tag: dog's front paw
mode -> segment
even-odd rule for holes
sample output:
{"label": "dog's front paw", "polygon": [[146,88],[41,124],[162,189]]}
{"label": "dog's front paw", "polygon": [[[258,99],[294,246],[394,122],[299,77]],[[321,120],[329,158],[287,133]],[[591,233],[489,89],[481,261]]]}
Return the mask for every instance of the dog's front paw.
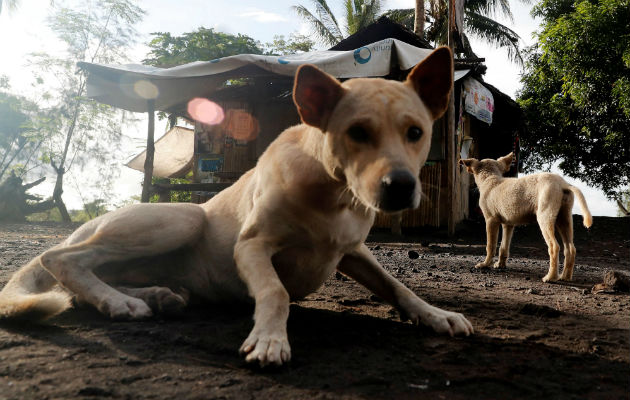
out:
{"label": "dog's front paw", "polygon": [[472,325],[463,314],[444,310],[433,307],[436,309],[429,313],[425,321],[421,321],[426,325],[429,326],[438,333],[444,334],[448,333],[450,336],[461,335],[469,336],[474,333],[474,329]]}
{"label": "dog's front paw", "polygon": [[444,310],[424,303],[416,312],[407,313],[412,322],[417,324],[420,323],[431,328],[438,333],[443,334],[448,334],[451,336],[460,335],[464,335],[468,336],[474,333],[474,329],[472,325],[463,314]]}
{"label": "dog's front paw", "polygon": [[258,362],[262,368],[270,364],[279,366],[289,361],[291,357],[291,351],[286,332],[278,332],[266,333],[258,331],[254,329],[242,345],[239,352],[244,355],[247,363]]}
{"label": "dog's front paw", "polygon": [[486,263],[485,261],[480,263],[479,263],[475,265],[475,268],[486,268],[490,266],[492,264],[490,263]]}

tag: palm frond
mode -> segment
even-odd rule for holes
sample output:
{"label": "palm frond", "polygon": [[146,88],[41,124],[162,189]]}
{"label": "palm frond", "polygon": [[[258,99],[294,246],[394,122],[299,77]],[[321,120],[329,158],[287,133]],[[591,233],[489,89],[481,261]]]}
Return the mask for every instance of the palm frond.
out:
{"label": "palm frond", "polygon": [[335,16],[332,12],[326,1],[327,0],[311,0],[314,6],[319,19],[330,31],[335,37],[339,38],[339,42],[343,37],[343,35],[339,24]]}
{"label": "palm frond", "polygon": [[466,13],[474,12],[480,15],[488,17],[493,17],[499,14],[504,16],[513,22],[513,15],[510,7],[509,0],[466,0],[465,7]]}
{"label": "palm frond", "polygon": [[391,9],[386,11],[383,15],[384,15],[391,20],[400,24],[413,31],[414,27],[415,10],[413,8],[409,9]]}
{"label": "palm frond", "polygon": [[496,46],[507,50],[509,59],[519,65],[524,65],[519,46],[520,38],[518,34],[509,28],[487,17],[474,12],[468,11],[465,17],[465,24],[468,31],[479,38]]}
{"label": "palm frond", "polygon": [[347,25],[346,28],[348,34],[353,34],[363,29],[375,21],[381,13],[382,5],[380,0],[345,0],[344,5]]}
{"label": "palm frond", "polygon": [[292,9],[296,14],[304,20],[311,26],[312,32],[316,37],[316,39],[326,45],[335,45],[344,38],[342,36],[338,26],[330,23],[329,19],[328,24],[315,16],[305,7],[301,5],[293,6]]}

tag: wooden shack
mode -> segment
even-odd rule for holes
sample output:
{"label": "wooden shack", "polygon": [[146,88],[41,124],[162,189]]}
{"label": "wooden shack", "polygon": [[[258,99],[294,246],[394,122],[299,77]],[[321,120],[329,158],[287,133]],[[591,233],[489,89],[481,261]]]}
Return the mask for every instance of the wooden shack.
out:
{"label": "wooden shack", "polygon": [[[193,201],[202,202],[252,168],[264,150],[285,128],[300,122],[292,100],[293,73],[287,67],[296,68],[298,64],[318,60],[325,70],[342,80],[357,76],[379,76],[389,79],[403,80],[414,65],[409,63],[410,54],[420,60],[431,52],[431,46],[406,28],[382,17],[375,23],[347,38],[326,52],[273,58],[261,56],[232,57],[179,69],[175,75],[169,76],[167,71],[155,71],[138,67],[117,69],[91,64],[81,65],[89,71],[88,94],[100,101],[134,111],[158,109],[194,121],[193,176],[196,183],[185,187],[193,190]],[[435,122],[429,159],[420,174],[424,196],[419,209],[404,212],[400,221],[383,214],[377,217],[375,227],[390,227],[399,223],[402,228],[449,227],[468,217],[475,204],[474,194],[471,202],[470,179],[458,165],[460,155],[479,157],[496,157],[517,149],[521,117],[519,106],[507,96],[483,81],[484,66],[480,60],[456,60],[455,83],[455,133],[448,134],[446,117]],[[484,93],[481,97],[493,98],[486,102],[487,109],[481,110],[492,117],[491,123],[482,121],[465,110],[466,85],[475,84]],[[121,90],[120,77],[125,77],[134,88],[140,78],[156,87],[156,97],[146,101],[129,97],[129,90]],[[380,50],[391,51],[391,59],[381,60],[381,70],[371,75],[364,62],[371,57],[374,64]],[[196,116],[196,108],[208,107],[209,119]],[[342,52],[346,56],[345,67],[328,60],[337,60]],[[216,64],[220,61],[229,67],[216,72]],[[199,72],[204,68],[215,68],[205,75]],[[450,180],[447,175],[454,171]]]}

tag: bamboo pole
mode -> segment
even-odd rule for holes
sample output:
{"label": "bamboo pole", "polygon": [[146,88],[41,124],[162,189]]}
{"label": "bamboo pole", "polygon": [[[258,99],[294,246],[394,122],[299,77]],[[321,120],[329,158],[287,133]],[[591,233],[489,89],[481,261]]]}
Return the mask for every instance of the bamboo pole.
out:
{"label": "bamboo pole", "polygon": [[146,156],[144,166],[144,178],[141,198],[141,202],[145,203],[149,202],[151,193],[155,146],[154,144],[155,116],[155,105],[154,100],[150,99],[147,104],[148,108],[148,130],[147,139]]}
{"label": "bamboo pole", "polygon": [[[454,84],[454,79],[447,112],[447,129],[446,136],[447,144],[446,148],[447,154],[447,188],[448,192],[447,197],[448,235],[453,236],[455,232],[456,214],[456,192],[455,188],[456,184],[456,164],[457,160],[455,154],[455,135]],[[455,0],[449,0],[448,13],[449,18],[448,27],[448,46],[454,54],[454,33],[455,25],[454,6]]]}

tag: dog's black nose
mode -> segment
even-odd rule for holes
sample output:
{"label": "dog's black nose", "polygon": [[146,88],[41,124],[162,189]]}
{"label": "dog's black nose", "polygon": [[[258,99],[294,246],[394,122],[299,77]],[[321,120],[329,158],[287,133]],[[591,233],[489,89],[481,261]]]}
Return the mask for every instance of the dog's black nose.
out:
{"label": "dog's black nose", "polygon": [[393,170],[382,178],[381,182],[380,205],[380,209],[387,211],[397,211],[412,207],[414,198],[416,179],[408,170]]}

